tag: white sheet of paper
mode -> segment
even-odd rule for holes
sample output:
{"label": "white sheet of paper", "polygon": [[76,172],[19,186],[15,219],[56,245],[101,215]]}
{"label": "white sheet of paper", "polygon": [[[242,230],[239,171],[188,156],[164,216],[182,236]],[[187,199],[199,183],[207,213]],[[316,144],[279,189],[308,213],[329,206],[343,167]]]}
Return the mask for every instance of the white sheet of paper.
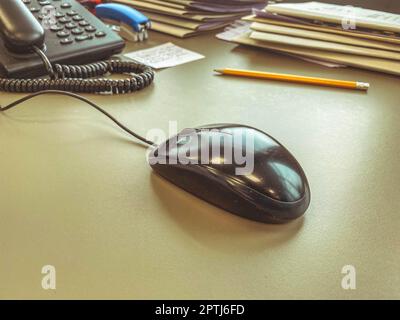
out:
{"label": "white sheet of paper", "polygon": [[125,56],[129,58],[139,62],[150,66],[155,69],[167,68],[190,62],[204,58],[204,56],[195,52],[179,47],[170,42],[148,49],[141,50],[125,54]]}
{"label": "white sheet of paper", "polygon": [[250,29],[251,23],[246,21],[241,20],[237,20],[232,23],[232,24],[225,28],[223,32],[217,34],[216,37],[221,40],[227,41],[231,41],[235,38],[248,32],[252,30]]}
{"label": "white sheet of paper", "polygon": [[400,15],[392,13],[355,7],[347,5],[339,5],[317,2],[311,1],[313,2],[297,3],[283,3],[271,4],[267,6],[266,10],[271,13],[277,13],[282,15],[286,15],[303,18],[337,23],[342,24],[343,28],[347,24],[349,28],[356,28],[357,26],[380,30],[384,30],[396,32],[400,32]]}

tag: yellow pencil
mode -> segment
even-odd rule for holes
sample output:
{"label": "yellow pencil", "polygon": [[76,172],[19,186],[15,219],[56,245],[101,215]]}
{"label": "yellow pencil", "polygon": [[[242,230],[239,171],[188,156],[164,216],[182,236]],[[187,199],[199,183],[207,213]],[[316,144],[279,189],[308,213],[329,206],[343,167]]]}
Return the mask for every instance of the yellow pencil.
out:
{"label": "yellow pencil", "polygon": [[367,91],[371,85],[368,83],[353,81],[346,81],[330,79],[318,78],[295,75],[285,74],[270,73],[266,72],[254,71],[247,70],[233,69],[225,68],[227,69],[217,69],[213,71],[224,75],[228,75],[254,78],[274,80],[307,84],[334,87],[350,89],[361,90]]}

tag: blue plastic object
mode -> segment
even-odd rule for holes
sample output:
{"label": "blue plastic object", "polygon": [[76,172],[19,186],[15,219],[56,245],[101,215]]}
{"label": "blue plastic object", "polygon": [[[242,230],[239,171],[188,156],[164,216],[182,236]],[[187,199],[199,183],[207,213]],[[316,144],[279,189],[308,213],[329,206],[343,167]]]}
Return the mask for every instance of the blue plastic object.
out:
{"label": "blue plastic object", "polygon": [[107,3],[105,4],[101,4],[96,6],[96,16],[102,19],[116,20],[130,26],[133,30],[137,32],[141,32],[144,28],[148,28],[150,22],[149,18],[133,8],[125,5],[112,3]]}

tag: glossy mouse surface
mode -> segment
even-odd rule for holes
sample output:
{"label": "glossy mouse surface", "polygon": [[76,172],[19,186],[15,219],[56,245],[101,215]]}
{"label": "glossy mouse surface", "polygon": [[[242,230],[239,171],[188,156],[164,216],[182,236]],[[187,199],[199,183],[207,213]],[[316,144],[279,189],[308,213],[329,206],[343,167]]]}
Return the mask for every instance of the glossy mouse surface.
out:
{"label": "glossy mouse surface", "polygon": [[245,218],[266,223],[284,223],[302,216],[309,206],[310,200],[310,191],[308,182],[304,172],[300,165],[287,149],[269,135],[252,127],[234,124],[215,124],[184,130],[177,135],[162,143],[149,153],[148,161],[155,172],[179,187],[208,202],[225,210]]}

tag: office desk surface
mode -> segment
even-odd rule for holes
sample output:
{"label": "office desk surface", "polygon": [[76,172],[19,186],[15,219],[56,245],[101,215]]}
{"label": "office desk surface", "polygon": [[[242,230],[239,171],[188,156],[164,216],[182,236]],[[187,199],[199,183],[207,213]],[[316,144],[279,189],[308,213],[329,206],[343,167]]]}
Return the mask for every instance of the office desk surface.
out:
{"label": "office desk surface", "polygon": [[[168,132],[169,121],[176,121],[179,129],[206,124],[226,122],[247,124],[263,130],[278,139],[295,155],[307,174],[312,189],[312,202],[303,219],[284,225],[265,225],[245,220],[225,212],[194,197],[153,174],[145,159],[146,150],[100,114],[83,103],[63,96],[41,96],[0,117],[0,298],[246,298],[258,299],[281,298],[400,298],[400,204],[399,200],[400,162],[400,102],[399,79],[393,76],[354,69],[331,69],[280,55],[217,41],[211,34],[182,41],[152,32],[149,43],[129,46],[128,51],[171,41],[205,55],[206,59],[158,72],[154,86],[136,94],[117,96],[86,96],[102,106],[131,128],[144,135],[151,129],[158,128]],[[233,67],[371,82],[369,93],[346,90],[212,75],[215,67]],[[43,265],[52,265],[56,267],[57,290],[43,290],[41,286]],[[356,270],[356,290],[342,290],[342,267],[352,265]],[[14,101],[22,95],[1,93],[1,105]]]}

